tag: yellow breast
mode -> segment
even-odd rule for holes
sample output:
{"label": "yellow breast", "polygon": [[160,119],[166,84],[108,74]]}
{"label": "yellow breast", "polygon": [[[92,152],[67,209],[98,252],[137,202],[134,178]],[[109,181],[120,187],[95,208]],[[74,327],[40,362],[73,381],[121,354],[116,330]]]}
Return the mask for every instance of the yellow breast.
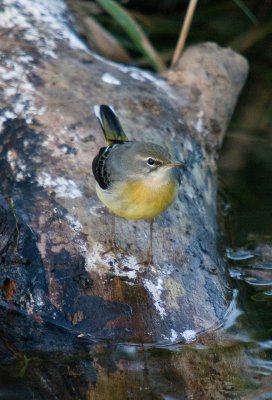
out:
{"label": "yellow breast", "polygon": [[162,185],[151,185],[149,181],[137,180],[138,181],[120,182],[114,184],[111,190],[103,190],[97,185],[96,189],[99,198],[113,213],[127,219],[148,219],[156,217],[159,215],[170,206],[174,199],[177,191],[178,185],[176,181],[169,181]]}

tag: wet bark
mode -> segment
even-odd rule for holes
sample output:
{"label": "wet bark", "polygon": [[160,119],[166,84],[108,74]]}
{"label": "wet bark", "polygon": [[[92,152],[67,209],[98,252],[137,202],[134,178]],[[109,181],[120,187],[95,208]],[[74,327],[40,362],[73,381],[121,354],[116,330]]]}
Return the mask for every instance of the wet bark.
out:
{"label": "wet bark", "polygon": [[[0,42],[3,54],[0,66],[2,132],[0,136],[0,229],[1,331],[23,349],[63,348],[63,332],[86,335],[91,340],[105,338],[128,342],[169,344],[179,341],[194,340],[197,335],[221,324],[226,314],[231,297],[222,256],[218,250],[218,228],[216,218],[216,162],[224,133],[247,74],[247,63],[243,58],[229,49],[223,49],[212,43],[201,44],[188,49],[176,66],[161,77],[145,71],[108,62],[90,51],[73,30],[68,12],[61,1],[45,2],[42,10],[34,12],[30,1],[5,1],[0,16],[1,31]],[[168,147],[176,157],[185,163],[178,199],[154,224],[154,265],[148,268],[142,264],[148,244],[148,223],[117,219],[117,242],[124,251],[105,254],[110,236],[110,215],[96,197],[90,162],[105,142],[93,111],[94,104],[113,104],[130,139],[152,141]],[[71,338],[65,345],[74,345]]]}

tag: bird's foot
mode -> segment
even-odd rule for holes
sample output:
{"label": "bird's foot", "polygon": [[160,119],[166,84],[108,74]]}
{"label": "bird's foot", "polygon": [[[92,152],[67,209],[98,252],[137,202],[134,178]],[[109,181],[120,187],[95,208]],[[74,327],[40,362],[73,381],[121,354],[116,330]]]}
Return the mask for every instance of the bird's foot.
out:
{"label": "bird's foot", "polygon": [[109,253],[124,253],[124,250],[119,246],[118,245],[115,240],[110,240],[109,242],[109,246],[108,250],[107,250],[102,253],[102,257],[103,256]]}
{"label": "bird's foot", "polygon": [[147,267],[153,265],[154,265],[153,253],[149,251],[148,251],[145,259],[142,261],[137,264],[139,264],[143,265]]}

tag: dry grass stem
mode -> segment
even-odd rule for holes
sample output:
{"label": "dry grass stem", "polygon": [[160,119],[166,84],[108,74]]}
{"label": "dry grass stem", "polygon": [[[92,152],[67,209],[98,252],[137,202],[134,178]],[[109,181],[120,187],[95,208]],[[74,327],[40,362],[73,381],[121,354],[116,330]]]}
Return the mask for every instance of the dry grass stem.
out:
{"label": "dry grass stem", "polygon": [[194,13],[197,3],[198,0],[190,0],[190,1],[186,14],[183,26],[182,27],[178,42],[174,53],[171,65],[173,66],[181,56],[188,34],[191,24]]}

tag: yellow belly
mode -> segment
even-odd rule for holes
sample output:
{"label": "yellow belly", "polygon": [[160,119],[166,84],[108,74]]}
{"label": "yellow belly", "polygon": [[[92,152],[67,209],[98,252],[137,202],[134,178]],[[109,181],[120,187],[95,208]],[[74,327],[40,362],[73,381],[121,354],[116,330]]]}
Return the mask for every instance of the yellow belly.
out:
{"label": "yellow belly", "polygon": [[97,183],[96,188],[97,194],[99,198],[107,207],[110,211],[119,216],[128,219],[149,219],[157,217],[159,215],[169,207],[175,198],[178,186],[176,181],[167,183],[158,187],[151,186],[148,182],[143,183],[143,181],[132,181],[134,182],[120,183],[122,182],[115,183],[111,190],[102,190]]}

